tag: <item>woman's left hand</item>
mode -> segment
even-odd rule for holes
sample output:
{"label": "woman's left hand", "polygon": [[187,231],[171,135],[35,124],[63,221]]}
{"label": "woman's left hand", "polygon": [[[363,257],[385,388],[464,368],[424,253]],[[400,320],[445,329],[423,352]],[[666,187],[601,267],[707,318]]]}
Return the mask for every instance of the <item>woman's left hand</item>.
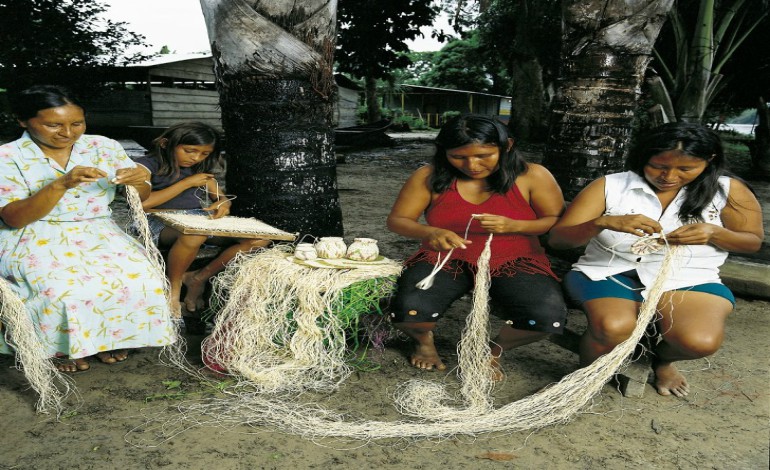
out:
{"label": "woman's left hand", "polygon": [[695,223],[682,226],[671,232],[665,235],[666,240],[671,244],[680,245],[704,245],[709,243],[716,232],[721,228],[713,224],[703,223]]}
{"label": "woman's left hand", "polygon": [[120,184],[139,187],[146,184],[146,182],[150,181],[151,175],[147,169],[141,166],[139,166],[132,168],[123,168],[117,170],[115,179],[112,181],[116,184]]}
{"label": "woman's left hand", "polygon": [[518,232],[516,221],[507,217],[490,214],[480,214],[473,217],[479,222],[481,226],[486,232],[495,234],[514,233]]}

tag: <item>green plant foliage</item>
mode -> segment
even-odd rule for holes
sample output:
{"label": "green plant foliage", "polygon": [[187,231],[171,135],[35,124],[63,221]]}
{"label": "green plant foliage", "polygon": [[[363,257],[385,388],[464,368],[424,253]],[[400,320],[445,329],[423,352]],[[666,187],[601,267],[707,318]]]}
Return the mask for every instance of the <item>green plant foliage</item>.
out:
{"label": "green plant foliage", "polygon": [[[130,47],[144,45],[144,36],[126,30],[126,22],[115,22],[101,17],[107,6],[100,0],[0,0],[0,86],[8,88],[18,88],[41,82],[67,85],[81,90],[90,79],[99,78],[92,68],[108,65],[129,63],[147,58],[142,54],[124,55]],[[63,73],[62,68],[77,67],[81,72],[69,71]]]}
{"label": "green plant foliage", "polygon": [[163,386],[163,390],[149,395],[145,397],[145,402],[147,403],[159,400],[180,400],[198,397],[214,396],[222,394],[225,389],[234,384],[235,380],[229,379],[216,382],[212,381],[202,381],[197,384],[183,383],[182,381],[169,379],[161,381],[161,385]]}
{"label": "green plant foliage", "polygon": [[391,69],[407,67],[410,63],[410,56],[403,54],[409,51],[406,41],[414,39],[421,34],[419,29],[424,26],[430,26],[438,11],[431,0],[340,0],[337,9],[338,25],[337,51],[335,57],[340,71],[349,73],[357,77],[366,77],[378,79],[389,78]]}
{"label": "green plant foliage", "polygon": [[405,130],[424,130],[429,128],[424,120],[425,119],[420,118],[409,113],[402,113],[399,109],[398,113],[394,114],[392,118],[393,127],[398,128]]}
{"label": "green plant foliage", "polygon": [[[670,15],[670,20],[661,32],[655,47],[655,60],[651,65],[662,80],[677,120],[700,122],[712,120],[716,111],[709,109],[713,103],[719,103],[721,115],[727,108],[737,106],[747,107],[754,106],[759,96],[767,96],[767,81],[770,77],[770,60],[767,53],[763,55],[761,51],[768,52],[768,23],[770,19],[766,0],[679,0]],[[729,85],[732,80],[743,84],[742,90]],[[746,49],[746,44],[752,45],[752,49]]]}
{"label": "green plant foliage", "polygon": [[421,76],[421,85],[453,89],[495,93],[500,92],[495,86],[493,77],[497,74],[487,66],[481,58],[483,57],[478,40],[478,36],[475,32],[469,34],[466,39],[458,39],[450,41],[435,57],[434,65],[431,70]]}
{"label": "green plant foliage", "polygon": [[430,72],[434,65],[436,57],[440,55],[440,51],[431,51],[427,52],[412,52],[404,53],[408,58],[410,63],[407,67],[392,69],[390,72],[392,80],[391,81],[395,86],[402,85],[420,85],[422,76]]}
{"label": "green plant foliage", "polygon": [[[542,82],[551,83],[556,80],[560,64],[561,30],[561,0],[494,0],[486,10],[480,15],[477,27],[481,52],[486,63],[495,64],[506,72],[506,77],[512,77],[513,70],[519,67],[521,63],[532,60],[538,63],[542,71]],[[505,94],[514,94],[514,85],[524,89],[530,88],[523,84],[509,83]]]}
{"label": "green plant foliage", "polygon": [[432,0],[340,0],[337,11],[338,23],[337,51],[335,56],[339,70],[364,79],[368,109],[365,121],[372,122],[380,120],[376,80],[381,79],[392,81],[391,70],[409,66],[408,45],[404,42],[421,35],[420,28],[431,24],[438,11]]}

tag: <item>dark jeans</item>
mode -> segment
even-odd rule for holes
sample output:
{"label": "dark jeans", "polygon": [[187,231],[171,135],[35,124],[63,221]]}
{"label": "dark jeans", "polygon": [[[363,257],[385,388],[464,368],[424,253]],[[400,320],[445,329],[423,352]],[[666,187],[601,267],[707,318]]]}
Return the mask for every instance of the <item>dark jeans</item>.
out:
{"label": "dark jeans", "polygon": [[[556,280],[548,276],[540,274],[519,273],[509,277],[493,277],[491,281],[490,296],[496,307],[492,312],[514,328],[518,329],[551,333],[561,333],[564,327],[567,312],[560,285]],[[398,289],[392,304],[392,322],[397,323],[436,322],[454,302],[470,291],[474,286],[474,274],[469,265],[460,261],[449,261],[453,268],[448,272],[443,270],[435,276],[433,286],[427,290],[418,289],[415,285],[432,272],[433,264],[426,262],[419,262],[405,269],[398,281]],[[458,262],[460,266],[459,273],[455,273]]]}

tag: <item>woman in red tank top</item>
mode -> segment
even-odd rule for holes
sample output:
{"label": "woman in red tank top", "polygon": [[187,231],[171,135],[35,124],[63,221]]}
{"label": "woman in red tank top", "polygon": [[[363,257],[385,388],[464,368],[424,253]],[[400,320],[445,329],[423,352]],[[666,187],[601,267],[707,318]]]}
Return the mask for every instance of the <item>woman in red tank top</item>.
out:
{"label": "woman in red tank top", "polygon": [[[410,359],[411,365],[424,370],[445,369],[434,344],[433,333],[437,320],[454,302],[472,289],[477,260],[490,233],[494,234],[491,249],[490,267],[492,278],[490,297],[502,307],[498,313],[506,321],[491,346],[495,367],[504,350],[542,339],[550,333],[562,333],[566,312],[560,286],[537,237],[547,232],[556,222],[564,206],[562,193],[551,173],[542,166],[525,162],[515,150],[507,128],[493,117],[469,114],[451,119],[442,127],[435,141],[437,149],[432,163],[416,170],[403,186],[387,220],[388,228],[395,233],[422,241],[420,249],[406,263],[393,304],[391,317],[392,324],[415,341],[415,350]],[[432,287],[425,291],[415,286],[429,274],[438,260],[439,252],[442,259],[454,248],[450,260],[434,278]]]}

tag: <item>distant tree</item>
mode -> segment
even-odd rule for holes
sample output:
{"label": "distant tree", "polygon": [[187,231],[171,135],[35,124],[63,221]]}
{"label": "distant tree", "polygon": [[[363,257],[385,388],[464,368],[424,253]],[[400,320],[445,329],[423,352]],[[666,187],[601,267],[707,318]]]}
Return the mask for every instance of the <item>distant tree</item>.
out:
{"label": "distant tree", "polygon": [[167,45],[164,45],[159,52],[159,54],[163,55],[170,54],[171,52],[171,51]]}
{"label": "distant tree", "polygon": [[478,27],[480,47],[487,63],[498,63],[498,67],[506,71],[509,82],[507,94],[511,95],[512,101],[509,126],[516,138],[525,141],[544,141],[547,129],[548,110],[552,97],[560,62],[561,0],[496,0],[479,16]]}
{"label": "distant tree", "polygon": [[[99,78],[91,69],[98,66],[131,63],[148,57],[141,54],[125,54],[130,47],[144,45],[144,36],[128,31],[125,22],[116,22],[102,17],[107,5],[98,0],[0,0],[0,83],[0,87],[16,88],[42,82],[68,85],[79,91]],[[67,73],[56,73],[63,67],[73,68]]]}
{"label": "distant tree", "polygon": [[390,70],[391,80],[394,84],[421,85],[421,78],[433,68],[436,57],[441,52],[435,51],[422,51],[420,52],[413,52],[401,53],[407,55],[410,64],[403,68],[397,68]]}
{"label": "distant tree", "polygon": [[422,85],[479,92],[497,93],[502,94],[508,91],[509,80],[500,78],[501,71],[494,68],[495,62],[490,63],[485,59],[486,55],[479,44],[478,35],[474,30],[464,33],[465,38],[452,40],[434,55],[433,67],[423,75],[420,81]]}
{"label": "distant tree", "polygon": [[409,55],[402,54],[410,50],[405,42],[421,35],[419,28],[431,25],[438,11],[431,0],[339,0],[337,13],[338,17],[337,61],[339,70],[364,79],[368,112],[368,120],[372,122],[380,119],[380,107],[377,95],[377,79],[391,80],[390,70],[407,67],[410,63]]}

